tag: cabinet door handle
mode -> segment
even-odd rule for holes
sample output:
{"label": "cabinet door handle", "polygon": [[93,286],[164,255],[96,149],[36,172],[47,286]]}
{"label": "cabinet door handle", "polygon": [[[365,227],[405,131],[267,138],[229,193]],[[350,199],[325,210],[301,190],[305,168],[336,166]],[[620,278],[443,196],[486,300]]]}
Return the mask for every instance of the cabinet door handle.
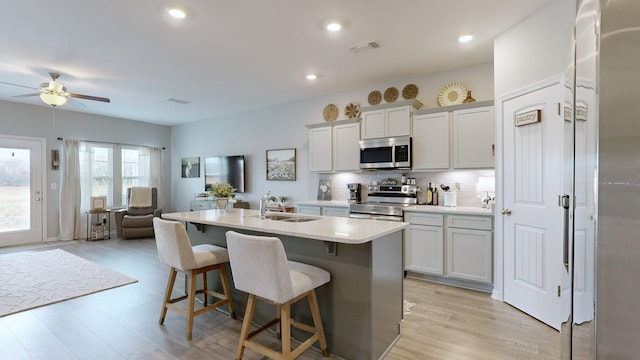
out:
{"label": "cabinet door handle", "polygon": [[509,217],[512,213],[512,210],[510,209],[502,209],[501,214],[505,215],[509,215]]}

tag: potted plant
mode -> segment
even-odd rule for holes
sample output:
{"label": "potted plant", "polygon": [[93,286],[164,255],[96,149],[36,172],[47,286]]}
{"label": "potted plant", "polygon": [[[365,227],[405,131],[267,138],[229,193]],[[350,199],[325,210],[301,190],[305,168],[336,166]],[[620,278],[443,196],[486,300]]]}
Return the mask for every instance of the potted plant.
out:
{"label": "potted plant", "polygon": [[209,192],[216,200],[217,207],[222,211],[226,210],[228,203],[229,197],[231,197],[237,189],[233,187],[228,183],[215,183],[210,188]]}
{"label": "potted plant", "polygon": [[280,205],[281,207],[285,207],[286,204],[288,199],[286,196],[281,196],[279,197]]}

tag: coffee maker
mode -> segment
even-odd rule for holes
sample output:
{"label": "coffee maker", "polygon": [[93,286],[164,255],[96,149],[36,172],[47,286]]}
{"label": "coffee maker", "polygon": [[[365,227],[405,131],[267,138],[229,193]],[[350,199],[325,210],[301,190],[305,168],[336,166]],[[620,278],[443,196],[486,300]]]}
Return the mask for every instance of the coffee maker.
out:
{"label": "coffee maker", "polygon": [[349,190],[349,203],[361,203],[361,184],[359,183],[348,183],[347,186]]}

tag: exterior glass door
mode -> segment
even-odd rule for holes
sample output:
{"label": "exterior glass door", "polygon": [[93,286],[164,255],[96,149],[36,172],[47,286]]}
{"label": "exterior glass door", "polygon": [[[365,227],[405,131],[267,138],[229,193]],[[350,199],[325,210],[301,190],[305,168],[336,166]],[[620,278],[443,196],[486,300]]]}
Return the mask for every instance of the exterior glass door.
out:
{"label": "exterior glass door", "polygon": [[43,140],[38,139],[14,138],[0,136],[0,246],[8,246],[39,242],[44,241],[43,222],[43,212],[44,206],[42,179],[42,158]]}

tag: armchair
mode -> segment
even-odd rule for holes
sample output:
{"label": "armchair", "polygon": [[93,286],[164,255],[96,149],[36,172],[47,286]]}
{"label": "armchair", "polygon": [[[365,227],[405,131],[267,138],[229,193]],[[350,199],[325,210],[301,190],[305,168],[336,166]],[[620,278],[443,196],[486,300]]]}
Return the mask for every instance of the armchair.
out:
{"label": "armchair", "polygon": [[157,208],[157,188],[152,188],[151,198],[153,204],[149,207],[135,207],[131,206],[131,187],[127,191],[127,200],[128,208],[119,210],[114,213],[114,217],[116,224],[117,236],[124,239],[131,238],[150,237],[154,237],[153,217],[160,217],[162,210]]}

